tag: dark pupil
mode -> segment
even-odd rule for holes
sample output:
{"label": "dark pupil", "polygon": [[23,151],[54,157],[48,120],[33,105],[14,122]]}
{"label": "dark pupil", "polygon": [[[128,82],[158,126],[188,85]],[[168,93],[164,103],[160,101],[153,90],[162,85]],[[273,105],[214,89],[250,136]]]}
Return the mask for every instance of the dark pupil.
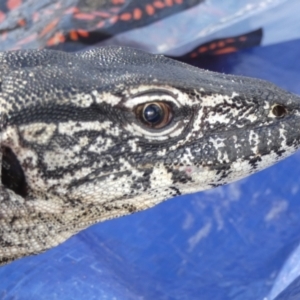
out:
{"label": "dark pupil", "polygon": [[155,104],[149,104],[145,109],[143,113],[143,116],[145,120],[146,121],[153,124],[157,123],[161,121],[163,117],[163,112],[160,106]]}

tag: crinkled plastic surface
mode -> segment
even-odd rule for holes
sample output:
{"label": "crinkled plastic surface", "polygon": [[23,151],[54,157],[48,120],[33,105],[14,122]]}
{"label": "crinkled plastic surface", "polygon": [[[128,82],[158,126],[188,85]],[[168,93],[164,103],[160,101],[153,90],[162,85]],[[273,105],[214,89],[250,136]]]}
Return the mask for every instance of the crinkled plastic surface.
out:
{"label": "crinkled plastic surface", "polygon": [[[300,190],[299,186],[300,158],[299,153],[268,169],[236,183],[201,193],[175,198],[144,212],[98,224],[73,237],[63,244],[39,256],[25,258],[0,268],[0,299],[166,299],[239,300],[283,300],[300,299],[299,284],[300,268],[299,263],[300,217]],[[300,66],[298,50],[300,46],[300,40],[277,45],[252,49],[214,58],[210,61],[199,61],[199,65],[233,74],[253,76],[269,80],[290,91],[300,93],[298,81]]]}

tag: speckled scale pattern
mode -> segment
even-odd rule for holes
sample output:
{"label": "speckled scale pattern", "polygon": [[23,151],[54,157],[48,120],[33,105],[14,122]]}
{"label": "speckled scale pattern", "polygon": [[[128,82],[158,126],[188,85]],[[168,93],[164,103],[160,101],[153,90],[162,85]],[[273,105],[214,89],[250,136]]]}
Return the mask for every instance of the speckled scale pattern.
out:
{"label": "speckled scale pattern", "polygon": [[[204,71],[164,57],[122,47],[109,47],[90,50],[75,54],[46,50],[29,50],[0,53],[0,78],[1,82],[0,101],[0,126],[2,184],[0,190],[0,263],[4,264],[21,257],[42,252],[61,243],[74,234],[94,223],[121,216],[149,208],[171,197],[203,190],[234,181],[267,167],[299,149],[299,98],[265,81]],[[164,128],[156,129],[147,127],[136,113],[137,106],[156,101],[167,103],[172,112],[171,121]],[[273,109],[276,105],[284,108],[284,116],[276,116]]]}

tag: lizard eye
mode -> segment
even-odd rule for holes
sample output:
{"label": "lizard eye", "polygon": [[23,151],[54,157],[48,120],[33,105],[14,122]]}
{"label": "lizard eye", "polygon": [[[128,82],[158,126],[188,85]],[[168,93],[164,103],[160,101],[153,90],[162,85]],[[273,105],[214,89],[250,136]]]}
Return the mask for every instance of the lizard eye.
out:
{"label": "lizard eye", "polygon": [[157,129],[162,128],[169,124],[172,118],[172,111],[170,106],[168,103],[160,102],[150,102],[138,106],[136,109],[137,118],[148,127],[155,128]]}

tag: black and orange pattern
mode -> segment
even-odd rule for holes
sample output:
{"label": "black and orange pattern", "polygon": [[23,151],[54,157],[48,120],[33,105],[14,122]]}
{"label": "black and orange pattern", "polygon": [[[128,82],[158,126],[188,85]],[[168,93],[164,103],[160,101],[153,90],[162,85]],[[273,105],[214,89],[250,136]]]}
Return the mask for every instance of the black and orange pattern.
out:
{"label": "black and orange pattern", "polygon": [[221,39],[217,39],[201,45],[190,52],[182,58],[196,58],[200,55],[217,55],[226,54],[230,53],[235,52],[244,48],[256,46],[260,45],[263,35],[263,29],[259,29],[249,33],[237,36]]}
{"label": "black and orange pattern", "polygon": [[[1,50],[8,50],[26,48],[51,48],[72,51],[80,50],[89,45],[95,45],[111,37],[123,32],[146,26],[157,21],[178,13],[200,4],[205,0],[93,0],[66,1],[58,0],[2,0],[0,4],[0,32]],[[236,37],[230,37],[203,44],[184,56],[186,58],[193,59],[203,54],[216,55],[232,52],[246,47],[259,45],[262,37],[262,29]]]}

